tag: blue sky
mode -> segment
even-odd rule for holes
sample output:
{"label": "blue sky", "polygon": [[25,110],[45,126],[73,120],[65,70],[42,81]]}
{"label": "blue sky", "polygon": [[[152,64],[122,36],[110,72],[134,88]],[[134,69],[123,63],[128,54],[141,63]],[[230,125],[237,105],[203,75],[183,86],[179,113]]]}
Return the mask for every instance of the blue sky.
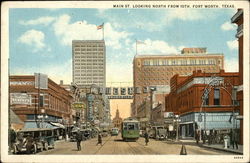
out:
{"label": "blue sky", "polygon": [[104,28],[106,47],[107,75],[106,77],[108,82],[125,82],[132,81],[132,61],[135,54],[135,38],[146,43],[145,45],[138,45],[138,54],[179,54],[182,47],[207,47],[208,53],[223,53],[225,57],[225,71],[238,71],[238,46],[235,36],[237,27],[230,23],[230,19],[237,11],[233,9],[128,9],[88,9],[84,8],[38,9],[16,8],[9,10],[9,26],[10,70],[11,74],[32,74],[36,72],[46,73],[54,81],[64,80],[65,83],[71,83],[72,74],[72,48],[71,44],[72,40],[77,39],[89,40],[96,39],[102,39],[102,30],[97,30],[96,25],[101,25],[104,21]]}

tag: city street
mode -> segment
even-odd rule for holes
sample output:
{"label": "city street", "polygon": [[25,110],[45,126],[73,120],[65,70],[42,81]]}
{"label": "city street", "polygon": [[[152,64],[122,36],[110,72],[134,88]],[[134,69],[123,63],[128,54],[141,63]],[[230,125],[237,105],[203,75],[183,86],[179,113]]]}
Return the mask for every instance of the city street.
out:
{"label": "city street", "polygon": [[[103,146],[99,145],[96,145],[97,141],[97,137],[86,141],[82,141],[81,146],[82,144],[82,150],[77,152],[76,142],[63,141],[65,140],[56,142],[55,149],[50,149],[50,150],[37,153],[37,155],[41,155],[72,154],[84,154],[88,155],[105,154],[117,154],[140,155],[163,154],[175,155],[179,155],[182,146],[182,142],[177,143],[170,141],[157,141],[151,138],[147,147],[146,145],[145,147],[144,138],[140,138],[135,142],[126,142],[122,141],[121,136],[109,136],[103,138]],[[226,155],[233,154],[226,152],[204,148],[198,146],[193,142],[184,142],[186,149],[188,155],[197,155],[195,154],[204,155]]]}

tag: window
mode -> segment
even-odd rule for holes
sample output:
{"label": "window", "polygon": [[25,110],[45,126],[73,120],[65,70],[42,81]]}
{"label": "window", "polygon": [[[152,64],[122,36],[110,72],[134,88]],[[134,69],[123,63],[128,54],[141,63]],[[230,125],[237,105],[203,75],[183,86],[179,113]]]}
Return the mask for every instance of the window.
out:
{"label": "window", "polygon": [[133,87],[129,87],[128,90],[128,94],[131,95],[133,94]]}
{"label": "window", "polygon": [[219,88],[215,88],[214,91],[214,105],[220,105],[220,89]]}
{"label": "window", "polygon": [[126,93],[126,88],[121,88],[121,95],[125,95]]}
{"label": "window", "polygon": [[144,66],[150,65],[150,60],[144,60],[143,63]]}
{"label": "window", "polygon": [[159,65],[159,60],[153,60],[153,65]]}
{"label": "window", "polygon": [[39,100],[39,106],[42,107],[44,106],[44,96],[42,95],[40,95]]}
{"label": "window", "polygon": [[26,116],[27,120],[34,120],[35,119],[35,115],[29,114],[27,115]]}
{"label": "window", "polygon": [[113,95],[118,95],[118,88],[113,88]]}

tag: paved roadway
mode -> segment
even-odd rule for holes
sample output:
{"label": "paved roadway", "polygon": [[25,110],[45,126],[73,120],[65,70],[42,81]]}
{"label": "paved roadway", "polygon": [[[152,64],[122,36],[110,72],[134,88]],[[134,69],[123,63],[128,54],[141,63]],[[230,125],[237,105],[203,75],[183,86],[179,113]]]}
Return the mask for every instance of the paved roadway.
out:
{"label": "paved roadway", "polygon": [[[150,139],[149,145],[145,147],[144,138],[140,138],[135,142],[126,142],[122,141],[121,136],[110,136],[106,137],[103,137],[103,145],[96,145],[97,141],[97,137],[86,141],[82,141],[81,146],[82,144],[82,150],[77,152],[76,142],[71,142],[63,140],[55,143],[55,149],[50,149],[50,150],[37,153],[37,155],[57,155],[57,154],[61,155],[66,154],[64,155],[70,154],[93,155],[99,155],[106,154],[110,155],[115,154],[141,155],[164,154],[170,154],[179,155],[182,147],[182,142],[161,141],[157,141],[153,139]],[[222,151],[214,150],[198,146],[193,142],[184,142],[186,149],[188,155],[227,155],[232,154]]]}

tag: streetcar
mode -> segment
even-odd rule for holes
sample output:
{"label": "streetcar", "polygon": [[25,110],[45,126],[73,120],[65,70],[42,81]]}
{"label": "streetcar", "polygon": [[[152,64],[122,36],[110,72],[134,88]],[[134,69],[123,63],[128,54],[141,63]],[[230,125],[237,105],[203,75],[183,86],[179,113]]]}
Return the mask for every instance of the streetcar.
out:
{"label": "streetcar", "polygon": [[121,126],[122,132],[121,131],[122,135],[122,139],[125,141],[136,141],[140,136],[139,121],[137,119],[131,118],[126,118],[122,123],[122,128]]}

